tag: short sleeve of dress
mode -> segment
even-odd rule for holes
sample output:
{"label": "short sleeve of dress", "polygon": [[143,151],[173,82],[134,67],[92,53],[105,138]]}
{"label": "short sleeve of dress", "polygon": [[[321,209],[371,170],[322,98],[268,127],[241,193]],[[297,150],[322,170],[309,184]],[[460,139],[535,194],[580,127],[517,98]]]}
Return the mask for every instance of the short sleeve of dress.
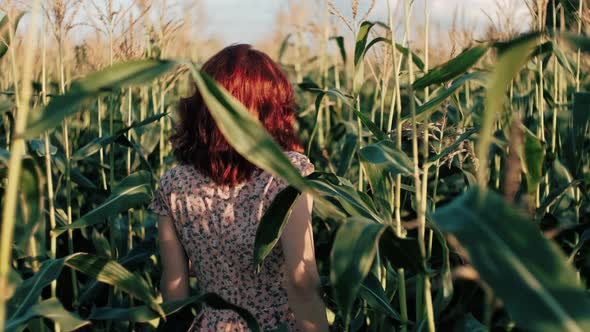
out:
{"label": "short sleeve of dress", "polygon": [[155,191],[154,196],[148,207],[149,210],[158,215],[163,216],[171,216],[171,212],[168,192],[169,182],[169,173],[168,171],[163,174]]}
{"label": "short sleeve of dress", "polygon": [[315,169],[314,164],[310,161],[308,157],[300,153],[292,151],[289,151],[287,154],[290,160],[295,167],[299,170],[302,175],[303,176],[307,176],[312,173],[313,173]]}

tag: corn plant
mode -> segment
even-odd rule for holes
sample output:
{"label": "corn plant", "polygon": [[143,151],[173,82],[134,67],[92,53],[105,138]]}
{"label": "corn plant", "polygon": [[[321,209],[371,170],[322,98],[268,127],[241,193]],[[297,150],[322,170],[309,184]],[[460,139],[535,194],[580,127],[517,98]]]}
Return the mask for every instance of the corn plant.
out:
{"label": "corn plant", "polygon": [[[424,44],[414,42],[412,0],[400,2],[404,17],[397,23],[393,1],[386,1],[386,22],[368,20],[375,1],[368,2],[369,12],[359,17],[359,1],[353,1],[352,19],[346,18],[331,0],[325,4],[318,50],[306,45],[305,29],[283,39],[277,59],[292,77],[301,108],[297,125],[308,155],[318,171],[303,178],[255,117],[221,86],[199,70],[200,62],[181,58],[169,59],[180,23],[166,20],[166,2],[161,9],[159,25],[150,22],[150,5],[139,3],[139,14],[133,17],[132,5],[119,12],[110,0],[102,18],[108,46],[104,64],[79,74],[76,70],[90,64],[84,44],[70,54],[68,34],[74,27],[63,1],[34,2],[26,13],[7,1],[6,15],[0,20],[0,65],[7,69],[1,81],[0,173],[3,210],[0,255],[0,329],[8,330],[154,330],[162,319],[188,306],[197,314],[200,303],[238,312],[252,331],[260,331],[259,323],[249,311],[228,302],[216,294],[199,292],[199,280],[191,280],[194,291],[186,300],[163,302],[158,284],[161,273],[157,248],[156,217],[145,210],[159,175],[174,163],[166,138],[173,126],[175,104],[194,84],[229,143],[256,166],[288,181],[290,185],[276,196],[261,220],[251,255],[252,269],[257,269],[277,244],[296,198],[304,191],[314,196],[313,225],[322,294],[333,331],[515,331],[590,331],[590,301],[587,296],[589,220],[590,120],[586,54],[590,51],[590,40],[584,33],[584,1],[527,1],[533,18],[530,32],[476,41],[451,58],[432,66],[428,4],[425,11]],[[145,31],[141,50],[129,51],[136,22],[142,21]],[[338,15],[353,35],[335,34],[327,13]],[[57,28],[53,45],[36,32],[36,23]],[[16,32],[22,16],[31,15],[25,35]],[[128,29],[116,36],[125,23]]]}

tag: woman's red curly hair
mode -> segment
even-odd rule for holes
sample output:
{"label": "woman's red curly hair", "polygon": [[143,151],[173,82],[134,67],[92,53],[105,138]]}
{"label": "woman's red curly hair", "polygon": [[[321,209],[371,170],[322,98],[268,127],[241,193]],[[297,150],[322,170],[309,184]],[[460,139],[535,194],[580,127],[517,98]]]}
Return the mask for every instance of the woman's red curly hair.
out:
{"label": "woman's red curly hair", "polygon": [[[295,103],[293,87],[281,69],[270,57],[246,44],[239,44],[226,47],[211,58],[203,65],[201,71],[209,75],[231,93],[255,115],[274,139],[284,150],[302,152],[302,148],[293,128],[295,117]],[[170,137],[175,158],[182,164],[191,164],[198,170],[212,178],[217,184],[232,185],[248,180],[257,168],[231,147],[217,127],[198,90],[191,97],[181,99],[178,111],[178,121],[175,127],[175,133]]]}

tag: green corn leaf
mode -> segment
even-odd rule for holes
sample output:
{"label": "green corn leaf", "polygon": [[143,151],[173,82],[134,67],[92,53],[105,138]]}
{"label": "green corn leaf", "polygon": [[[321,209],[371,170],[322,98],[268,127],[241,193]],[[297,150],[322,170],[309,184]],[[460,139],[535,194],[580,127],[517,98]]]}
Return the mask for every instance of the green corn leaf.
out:
{"label": "green corn leaf", "polygon": [[355,66],[359,64],[363,59],[366,48],[368,37],[370,31],[375,24],[375,22],[365,21],[362,22],[356,37],[355,46],[354,58],[354,62]]}
{"label": "green corn leaf", "polygon": [[140,128],[159,120],[169,113],[165,112],[163,113],[154,115],[149,117],[142,121],[117,131],[114,135],[107,135],[93,139],[93,140],[72,154],[71,159],[74,160],[82,160],[87,158],[91,156],[97,152],[101,149],[111,144],[116,142],[119,138],[127,132],[133,129]]}
{"label": "green corn leaf", "polygon": [[[75,183],[83,187],[90,189],[98,190],[98,187],[89,179],[84,175],[82,173],[78,168],[72,167],[71,170],[71,180]],[[54,156],[53,160],[57,169],[63,174],[65,174],[65,163],[66,163],[64,154],[58,150],[58,151]]]}
{"label": "green corn leaf", "polygon": [[[15,249],[25,253],[30,248],[31,242],[37,240],[45,238],[44,230],[45,226],[43,216],[44,209],[43,192],[44,192],[43,173],[37,164],[34,159],[27,157],[23,159],[20,181],[20,194],[22,198],[18,203],[17,222],[15,226],[13,240]],[[42,242],[38,244],[42,247]]]}
{"label": "green corn leaf", "polygon": [[124,86],[131,85],[147,84],[156,78],[165,73],[175,66],[177,62],[171,61],[147,59],[148,60],[134,60],[116,64],[100,71],[93,73],[78,81],[73,82],[69,90],[63,95],[53,97],[50,102],[45,108],[39,118],[33,121],[28,127],[25,134],[26,138],[32,138],[38,136],[47,130],[57,127],[61,121],[69,115],[77,111],[81,103],[88,99]]}
{"label": "green corn leaf", "polygon": [[1,148],[0,149],[0,163],[4,164],[2,165],[7,165],[10,157],[10,153],[8,150]]}
{"label": "green corn leaf", "polygon": [[359,292],[359,296],[367,301],[367,302],[371,308],[385,314],[389,317],[401,322],[402,320],[400,314],[394,309],[389,300],[382,286],[380,280],[371,273],[369,273],[361,285]]}
{"label": "green corn leaf", "polygon": [[374,123],[364,114],[358,110],[354,110],[354,113],[358,116],[362,123],[362,124],[366,126],[376,138],[379,141],[388,139],[388,136]]}
{"label": "green corn leaf", "polygon": [[442,231],[436,223],[432,222],[429,215],[427,222],[427,227],[432,231],[433,239],[437,242],[441,249],[442,262],[440,267],[438,270],[440,274],[440,286],[433,303],[436,318],[440,317],[441,313],[448,307],[453,297],[454,291],[453,278],[451,268],[449,247]]}
{"label": "green corn leaf", "polygon": [[[364,31],[362,26],[358,37],[362,39],[357,39],[357,47],[355,50],[355,62],[353,82],[353,95],[357,96],[360,92],[364,83],[364,59],[366,54],[370,48],[380,42],[390,43],[391,41],[387,39],[382,37],[378,37],[372,40],[367,45],[366,40],[366,35],[360,35]],[[370,29],[372,25],[366,25],[367,33]],[[356,53],[361,47],[362,49],[361,53],[358,54]],[[360,37],[364,36],[364,38]]]}
{"label": "green corn leaf", "polygon": [[39,317],[43,317],[49,319],[58,323],[60,327],[61,331],[67,332],[76,330],[90,323],[90,321],[84,320],[75,313],[66,310],[58,299],[54,297],[42,301],[34,305],[26,312],[22,315],[6,321],[5,332],[21,331],[25,329],[25,324],[30,320]]}
{"label": "green corn leaf", "polygon": [[470,138],[473,134],[477,133],[478,129],[476,128],[470,128],[460,135],[455,142],[448,146],[444,149],[438,154],[429,158],[428,161],[430,163],[434,163],[438,160],[446,156],[455,149],[466,140]]}
{"label": "green corn leaf", "polygon": [[[158,248],[150,248],[150,251],[140,247],[136,247],[124,256],[117,259],[117,263],[129,270],[139,268],[139,269],[145,266],[146,260],[149,260],[150,256],[155,255]],[[106,292],[108,286],[96,280],[93,281],[89,282],[80,295],[78,300],[81,305],[85,305],[92,306],[92,302],[98,297],[100,292]],[[108,240],[103,236],[107,246],[109,245]],[[97,233],[95,229],[92,232]],[[97,255],[101,256],[97,251]]]}
{"label": "green corn leaf", "polygon": [[279,240],[283,230],[291,214],[293,207],[301,193],[294,188],[289,186],[279,192],[265,212],[259,223],[256,234],[254,248],[253,266],[259,271],[262,269],[262,263],[265,258],[271,251]]}
{"label": "green corn leaf", "polygon": [[332,36],[334,37],[330,37],[329,40],[333,40],[337,43],[343,63],[346,63],[347,61],[347,55],[345,46],[344,41],[344,37],[342,36]]}
{"label": "green corn leaf", "polygon": [[[588,159],[584,158],[587,156],[586,141],[590,132],[590,93],[586,92],[580,92],[575,94],[574,101],[574,107],[572,117],[572,124],[573,140],[576,144],[577,149],[576,152],[578,154],[577,159],[578,163]],[[579,174],[578,169],[574,174]],[[576,167],[580,167],[579,163]]]}
{"label": "green corn leaf", "polygon": [[346,326],[350,323],[350,313],[353,303],[357,296],[362,283],[369,272],[374,259],[379,239],[387,226],[361,218],[355,218],[349,220],[338,229],[331,252],[330,278],[332,285],[336,302],[343,318]]}
{"label": "green corn leaf", "polygon": [[487,170],[489,149],[491,144],[493,128],[497,117],[502,111],[504,106],[506,90],[509,83],[522,67],[529,60],[529,55],[538,42],[536,33],[519,37],[512,41],[506,43],[506,48],[501,54],[495,66],[486,89],[485,109],[479,135],[477,156],[482,167],[479,167],[478,174],[478,179],[480,186],[487,182]]}
{"label": "green corn leaf", "polygon": [[569,33],[561,33],[559,36],[573,47],[578,49],[582,52],[586,53],[590,53],[590,39],[588,36]]}
{"label": "green corn leaf", "polygon": [[130,272],[120,264],[110,258],[97,256],[82,252],[78,252],[65,258],[64,264],[71,268],[81,272],[96,279],[97,281],[109,284],[147,303],[151,309],[155,310],[160,316],[164,316],[162,309],[156,300],[149,285],[139,276]]}
{"label": "green corn leaf", "polygon": [[401,238],[396,235],[393,228],[389,227],[384,232],[381,237],[379,244],[379,252],[383,261],[389,262],[392,267],[399,268],[403,268],[418,274],[422,274],[426,272],[426,268],[419,244],[416,238],[408,237]]}
{"label": "green corn leaf", "polygon": [[486,43],[473,47],[462,52],[461,54],[445,63],[432,69],[425,75],[415,81],[412,85],[414,89],[421,89],[433,84],[438,84],[446,82],[455,78],[464,73],[479,61],[487,52],[490,47],[490,45]]}
{"label": "green corn leaf", "polygon": [[[45,155],[45,140],[43,139],[34,139],[28,141],[30,148],[35,151],[36,155],[40,157],[44,157]],[[56,147],[50,143],[49,144],[49,149],[50,155],[55,155],[57,152],[57,147]]]}
{"label": "green corn leaf", "polygon": [[25,280],[16,288],[15,292],[9,300],[7,304],[8,309],[8,313],[7,317],[10,319],[16,319],[20,316],[24,316],[30,310],[32,306],[36,304],[43,289],[53,281],[57,279],[63,269],[64,261],[63,259],[52,259],[42,263],[39,271],[29,278]]}
{"label": "green corn leaf", "polygon": [[285,52],[289,45],[289,40],[292,35],[293,34],[287,34],[281,43],[279,50],[278,57],[278,62],[280,63],[283,57]]}
{"label": "green corn leaf", "polygon": [[138,171],[126,177],[114,187],[110,195],[104,202],[69,225],[55,228],[52,232],[53,236],[58,236],[69,229],[78,229],[87,227],[93,225],[104,223],[107,218],[114,216],[131,208],[143,205],[149,202],[152,198],[151,179],[151,174],[146,171]]}
{"label": "green corn leaf", "polygon": [[375,24],[372,22],[366,21],[362,22],[356,37],[355,45],[354,60],[353,92],[355,96],[360,92],[364,79],[364,57],[366,50],[368,35],[371,29]]}
{"label": "green corn leaf", "polygon": [[367,174],[372,191],[373,200],[386,220],[389,220],[393,214],[392,197],[392,177],[398,174],[407,176],[413,174],[413,165],[410,158],[402,151],[397,149],[394,142],[389,139],[370,144],[360,149],[358,153],[361,163]]}
{"label": "green corn leaf", "polygon": [[12,19],[13,23],[12,27],[10,25],[9,20],[7,15],[4,16],[0,22],[0,59],[5,55],[11,42],[10,35],[10,30],[11,28],[15,31],[16,31],[19,22],[22,17],[25,13],[24,11],[17,11]]}
{"label": "green corn leaf", "polygon": [[[590,311],[590,302],[584,289],[580,287],[573,267],[566,263],[566,257],[558,247],[544,238],[536,225],[507,203],[497,194],[487,190],[483,195],[474,187],[446,206],[437,210],[433,218],[443,230],[456,236],[462,246],[467,252],[473,265],[483,279],[493,290],[496,296],[502,300],[511,316],[519,327],[532,331],[570,331],[580,332],[590,330],[590,321],[587,316]],[[527,305],[522,305],[525,298]]]}
{"label": "green corn leaf", "polygon": [[336,184],[326,179],[314,178],[310,178],[309,185],[318,193],[323,197],[332,198],[342,205],[342,209],[354,217],[358,216],[378,221],[382,223],[383,220],[370,197],[366,193],[358,191],[350,185],[346,184]]}
{"label": "green corn leaf", "polygon": [[[439,105],[440,105],[448,98],[454,95],[457,91],[460,88],[468,81],[472,80],[481,81],[485,81],[487,74],[482,72],[477,72],[473,73],[466,74],[456,80],[447,88],[443,89],[425,103],[417,107],[416,112],[416,117],[417,121],[423,120],[437,110]],[[402,116],[401,120],[404,122],[411,120],[411,113],[406,115]]]}
{"label": "green corn leaf", "polygon": [[554,55],[558,61],[559,64],[573,76],[574,72],[565,54],[561,49],[555,42],[556,41],[552,41],[552,50]]}
{"label": "green corn leaf", "polygon": [[362,160],[368,163],[379,166],[383,170],[394,176],[400,174],[405,176],[409,176],[413,174],[413,163],[409,156],[404,152],[398,149],[393,141],[388,139],[367,145],[360,149],[358,153]]}
{"label": "green corn leaf", "polygon": [[378,165],[365,161],[361,160],[361,164],[368,179],[371,190],[372,198],[378,210],[385,220],[389,222],[391,220],[393,213],[392,196],[393,188],[392,177],[385,171],[382,165]]}
{"label": "green corn leaf", "polygon": [[528,192],[531,196],[536,190],[538,185],[542,179],[542,169],[545,157],[545,149],[544,145],[530,130],[523,126],[523,151],[521,151],[521,160],[523,171],[526,175]]}
{"label": "green corn leaf", "polygon": [[[412,60],[413,62],[419,70],[424,71],[425,65],[424,63],[416,53],[412,52]],[[408,57],[409,50],[405,47],[402,45],[398,43],[396,43],[396,49],[405,56]]]}
{"label": "green corn leaf", "polygon": [[[565,12],[566,17],[566,21],[569,18],[573,18],[575,22],[577,22],[581,19],[577,7],[572,0],[558,0],[561,5],[561,6]],[[577,0],[579,1],[577,2],[581,1],[583,0]]]}
{"label": "green corn leaf", "polygon": [[341,156],[336,174],[341,177],[346,175],[346,173],[350,168],[355,155],[358,148],[358,137],[352,133],[348,133],[344,140],[344,144],[341,151]]}

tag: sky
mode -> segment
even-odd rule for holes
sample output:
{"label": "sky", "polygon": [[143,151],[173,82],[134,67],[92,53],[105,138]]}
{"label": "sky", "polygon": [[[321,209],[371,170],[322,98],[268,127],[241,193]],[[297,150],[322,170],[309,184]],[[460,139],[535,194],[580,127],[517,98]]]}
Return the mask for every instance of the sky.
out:
{"label": "sky", "polygon": [[[267,38],[276,26],[276,15],[278,11],[288,9],[288,0],[200,0],[206,22],[205,30],[200,34],[209,37],[221,37],[226,44],[241,42],[255,44]],[[450,26],[455,9],[459,8],[469,24],[477,29],[481,29],[489,23],[490,17],[495,19],[498,8],[497,3],[501,3],[500,11],[518,14],[521,30],[526,30],[530,18],[524,0],[415,0],[413,26],[422,22],[424,17],[424,6],[427,2],[430,9],[430,23],[432,28],[446,29]],[[386,0],[376,0],[376,5],[369,19],[386,21]],[[332,0],[346,17],[351,17],[351,0]],[[177,4],[174,9],[177,13],[182,13],[182,3],[186,1],[191,2],[196,0],[168,0],[169,4],[173,3]],[[359,14],[365,12],[371,0],[360,0]],[[406,0],[390,0],[394,3],[393,8],[403,11],[403,4]],[[326,0],[291,0],[296,2],[312,4]],[[126,7],[131,0],[120,0],[116,2]],[[29,15],[25,15],[22,25],[27,25]],[[158,5],[163,0],[153,0],[154,5]],[[105,0],[95,0],[100,4]],[[84,39],[84,34],[77,36]],[[395,5],[401,1],[401,6]],[[340,24],[339,19],[334,20]],[[400,29],[404,25],[400,23]]]}
{"label": "sky", "polygon": [[[204,0],[204,9],[207,15],[207,24],[209,32],[215,32],[223,37],[227,43],[238,42],[245,42],[254,43],[265,38],[268,31],[275,26],[275,14],[287,2],[283,0]],[[431,26],[439,26],[444,29],[450,26],[454,10],[458,7],[464,13],[466,21],[478,27],[484,27],[489,21],[488,15],[494,19],[498,8],[497,2],[503,5],[499,7],[504,11],[514,12],[521,17],[527,18],[519,21],[525,30],[528,24],[528,11],[523,0],[416,0],[414,14],[419,23],[424,14],[424,2],[428,1],[431,18]],[[375,8],[370,19],[383,19],[386,12],[386,0],[377,0]],[[350,17],[350,0],[333,0],[337,7],[341,9],[344,15]],[[361,0],[359,12],[368,6],[371,0]],[[301,1],[318,1],[316,0],[297,0]],[[403,11],[403,5],[398,8]],[[401,0],[393,0],[394,3]]]}
{"label": "sky", "polygon": [[[207,17],[207,28],[209,33],[213,33],[221,35],[227,43],[241,42],[254,43],[264,38],[269,30],[274,27],[276,14],[283,4],[283,0],[204,0],[204,7]],[[309,0],[298,0],[301,1],[311,1]]]}

